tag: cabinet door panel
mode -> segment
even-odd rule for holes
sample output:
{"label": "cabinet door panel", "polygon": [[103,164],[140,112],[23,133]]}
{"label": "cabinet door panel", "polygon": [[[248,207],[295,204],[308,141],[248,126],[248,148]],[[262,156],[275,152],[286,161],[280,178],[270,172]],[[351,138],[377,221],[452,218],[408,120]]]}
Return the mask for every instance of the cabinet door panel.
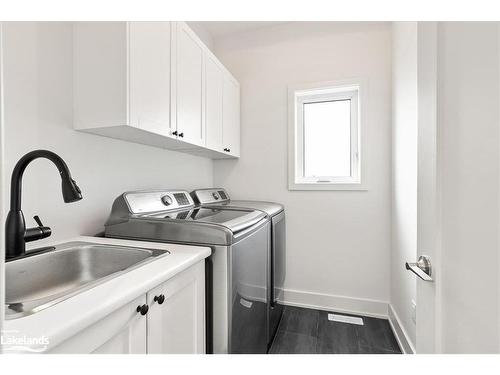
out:
{"label": "cabinet door panel", "polygon": [[222,127],[223,119],[223,88],[224,80],[222,71],[218,64],[209,56],[207,56],[205,69],[206,75],[205,79],[206,85],[205,92],[206,104],[205,108],[206,132],[206,146],[211,149],[221,152],[223,149]]}
{"label": "cabinet door panel", "polygon": [[240,93],[238,84],[228,77],[225,77],[223,91],[223,147],[230,150],[229,154],[236,156],[240,156]]}
{"label": "cabinet door panel", "polygon": [[147,318],[136,311],[137,306],[146,303],[146,294],[142,296],[113,312],[91,326],[86,328],[62,343],[50,351],[50,353],[83,354],[95,353],[102,354],[146,354],[146,346]]}
{"label": "cabinet door panel", "polygon": [[170,74],[171,58],[171,22],[129,22],[129,69],[130,121],[132,125],[160,135],[170,135],[170,86],[171,78]]}
{"label": "cabinet door panel", "polygon": [[205,141],[203,118],[203,47],[196,38],[193,33],[183,22],[178,23],[177,34],[176,65],[176,118],[177,130],[179,134],[183,134],[182,140],[198,145],[204,145]]}
{"label": "cabinet door panel", "polygon": [[[165,354],[205,353],[205,296],[204,262],[202,261],[152,290],[148,294],[147,298],[150,309],[148,316],[148,353]],[[165,301],[161,304],[154,301],[154,296],[165,295]]]}

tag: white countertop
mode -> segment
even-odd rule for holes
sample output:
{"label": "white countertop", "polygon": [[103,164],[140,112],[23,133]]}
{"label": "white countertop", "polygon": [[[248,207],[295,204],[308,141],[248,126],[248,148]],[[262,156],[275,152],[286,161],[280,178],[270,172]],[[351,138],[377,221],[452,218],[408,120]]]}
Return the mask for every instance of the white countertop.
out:
{"label": "white countertop", "polygon": [[210,248],[206,247],[150,242],[126,240],[96,237],[89,237],[81,236],[62,241],[57,241],[48,246],[55,246],[62,243],[78,241],[100,244],[108,244],[142,248],[168,250],[170,254],[161,256],[130,271],[117,276],[94,287],[34,314],[4,321],[4,331],[13,331],[14,335],[36,337],[46,336],[49,340],[47,351],[69,338],[79,331],[91,325],[110,313],[184,270],[212,254]]}

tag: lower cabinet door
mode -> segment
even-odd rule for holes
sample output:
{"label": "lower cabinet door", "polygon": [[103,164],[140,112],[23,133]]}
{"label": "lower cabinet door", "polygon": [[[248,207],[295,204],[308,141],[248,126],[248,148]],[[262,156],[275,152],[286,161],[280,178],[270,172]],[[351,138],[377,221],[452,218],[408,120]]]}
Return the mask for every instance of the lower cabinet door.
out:
{"label": "lower cabinet door", "polygon": [[148,353],[163,354],[205,353],[205,285],[204,262],[203,260],[147,293],[147,302],[150,308],[148,314],[147,341]]}
{"label": "lower cabinet door", "polygon": [[138,298],[108,315],[101,320],[91,326],[86,328],[62,343],[50,351],[50,353],[59,353],[82,354],[94,353],[105,354],[146,354],[147,315],[142,315],[137,311],[137,307],[146,304],[146,294]]}

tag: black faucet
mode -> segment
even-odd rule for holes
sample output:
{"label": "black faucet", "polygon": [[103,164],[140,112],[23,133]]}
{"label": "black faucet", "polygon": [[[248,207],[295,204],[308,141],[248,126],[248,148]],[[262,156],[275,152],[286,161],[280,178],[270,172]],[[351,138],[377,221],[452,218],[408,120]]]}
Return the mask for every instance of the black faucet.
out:
{"label": "black faucet", "polygon": [[51,235],[51,229],[43,225],[38,216],[33,217],[39,226],[26,229],[24,217],[21,207],[22,181],[23,174],[28,164],[32,161],[38,158],[44,158],[48,159],[54,163],[58,169],[62,182],[62,190],[63,198],[66,203],[78,201],[82,199],[81,190],[72,178],[69,170],[63,159],[53,152],[45,150],[36,150],[26,154],[19,160],[14,168],[11,179],[11,195],[10,210],[7,217],[5,226],[6,232],[5,247],[7,260],[24,256],[26,254],[25,247],[25,243],[45,238]]}

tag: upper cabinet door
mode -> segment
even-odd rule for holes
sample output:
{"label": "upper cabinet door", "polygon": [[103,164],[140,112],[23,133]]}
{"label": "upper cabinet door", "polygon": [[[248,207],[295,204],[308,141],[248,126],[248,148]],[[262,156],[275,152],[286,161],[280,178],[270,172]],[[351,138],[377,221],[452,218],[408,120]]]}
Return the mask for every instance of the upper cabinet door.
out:
{"label": "upper cabinet door", "polygon": [[130,124],[147,131],[166,136],[171,135],[170,123],[171,59],[171,39],[172,35],[170,22],[129,22],[129,76]]}
{"label": "upper cabinet door", "polygon": [[176,79],[176,123],[178,136],[185,141],[197,145],[205,145],[205,131],[203,115],[204,109],[203,93],[204,85],[203,81],[204,47],[202,43],[184,22],[177,23],[176,52],[176,71],[175,75]]}
{"label": "upper cabinet door", "polygon": [[205,108],[206,132],[206,147],[216,151],[222,152],[224,147],[223,142],[222,125],[223,127],[223,93],[224,77],[220,66],[208,53],[205,60],[205,85],[206,83],[205,94],[206,101]]}
{"label": "upper cabinet door", "polygon": [[223,97],[223,147],[228,154],[238,157],[240,156],[240,91],[239,84],[232,79],[229,75],[224,76]]}

